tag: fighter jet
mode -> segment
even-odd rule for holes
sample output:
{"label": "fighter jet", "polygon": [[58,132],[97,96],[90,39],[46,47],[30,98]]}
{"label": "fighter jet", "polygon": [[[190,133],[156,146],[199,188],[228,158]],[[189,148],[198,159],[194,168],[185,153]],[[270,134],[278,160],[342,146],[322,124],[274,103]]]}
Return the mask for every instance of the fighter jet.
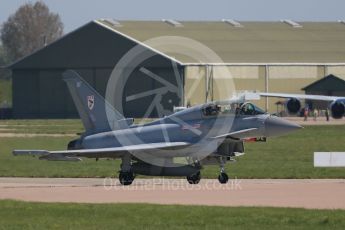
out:
{"label": "fighter jet", "polygon": [[70,142],[65,150],[54,151],[40,150],[14,150],[13,155],[37,155],[41,160],[70,161],[79,161],[83,158],[120,158],[122,162],[119,173],[119,180],[122,185],[131,185],[136,175],[171,176],[184,176],[190,184],[198,184],[201,178],[200,172],[205,165],[220,165],[220,170],[218,179],[221,184],[227,183],[229,178],[224,169],[225,164],[229,161],[233,161],[235,156],[244,155],[244,142],[248,140],[255,141],[265,141],[267,137],[280,136],[301,128],[301,126],[266,113],[255,105],[246,101],[236,99],[232,100],[211,102],[187,108],[175,113],[141,125],[134,124],[133,119],[125,117],[110,104],[74,71],[70,70],[63,73],[63,78],[66,82],[85,129],[84,133],[77,139]]}

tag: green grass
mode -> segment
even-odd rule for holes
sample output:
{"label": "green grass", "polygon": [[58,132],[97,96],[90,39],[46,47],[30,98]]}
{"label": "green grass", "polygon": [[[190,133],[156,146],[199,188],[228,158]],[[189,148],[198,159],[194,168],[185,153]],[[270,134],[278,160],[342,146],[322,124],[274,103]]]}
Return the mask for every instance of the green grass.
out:
{"label": "green grass", "polygon": [[81,120],[79,119],[17,119],[19,120],[13,119],[9,119],[11,120],[0,120],[0,125],[19,126],[25,126],[29,128],[35,126],[48,126],[46,127],[53,126],[73,126],[82,127]]}
{"label": "green grass", "polygon": [[11,153],[13,149],[46,149],[51,150],[66,149],[67,143],[72,139],[69,137],[33,137],[31,138],[0,138],[0,176],[39,177],[106,177],[116,175],[119,168],[119,161],[107,160],[101,160],[97,162],[93,159],[85,159],[81,162],[65,162],[47,161],[39,160],[35,157],[28,156],[18,157],[14,157]]}
{"label": "green grass", "polygon": [[[47,134],[74,134],[83,132],[84,130],[80,119],[37,119],[37,120],[34,119],[30,120],[0,120],[0,133],[26,133]],[[153,120],[151,119],[135,119],[135,123],[139,124],[141,122],[148,122]]]}
{"label": "green grass", "polygon": [[1,104],[6,101],[10,106],[12,103],[12,82],[13,81],[9,80],[0,79],[0,104]]}
{"label": "green grass", "polygon": [[[227,171],[230,177],[245,178],[345,178],[345,168],[313,168],[313,152],[318,151],[345,151],[345,137],[344,132],[345,126],[309,126],[302,130],[290,135],[273,139],[269,139],[267,143],[246,143],[246,155],[238,158],[236,163],[227,165]],[[0,138],[0,176],[41,177],[103,177],[116,176],[119,169],[120,160],[100,160],[97,162],[91,159],[86,159],[81,162],[65,162],[41,161],[36,158],[27,156],[19,157],[14,157],[11,153],[13,149],[42,149],[53,150],[66,149],[67,143],[74,138],[68,137],[57,137],[3,138]],[[207,166],[202,172],[203,178],[216,178],[219,172],[218,166]],[[46,122],[47,126],[45,128],[49,129],[49,125],[51,121],[30,121],[30,124],[37,122],[41,125]],[[67,120],[66,123],[78,127],[76,120]],[[11,121],[11,125],[15,125],[15,121]],[[60,124],[55,121],[54,126]]]}
{"label": "green grass", "polygon": [[246,155],[239,158],[237,163],[230,166],[230,170],[235,172],[235,175],[240,178],[345,178],[345,168],[313,168],[313,153],[319,151],[345,151],[345,126],[307,126],[304,129],[292,134],[282,137],[269,139],[267,143],[248,143],[246,146]]}
{"label": "green grass", "polygon": [[49,119],[43,120],[40,119],[36,120],[0,120],[0,133],[27,133],[48,134],[74,134],[83,132],[84,130],[80,119]]}
{"label": "green grass", "polygon": [[345,225],[345,211],[341,210],[312,210],[285,208],[263,208],[192,206],[162,205],[134,204],[71,204],[19,202],[6,200],[7,201],[0,201],[0,229],[344,229]]}

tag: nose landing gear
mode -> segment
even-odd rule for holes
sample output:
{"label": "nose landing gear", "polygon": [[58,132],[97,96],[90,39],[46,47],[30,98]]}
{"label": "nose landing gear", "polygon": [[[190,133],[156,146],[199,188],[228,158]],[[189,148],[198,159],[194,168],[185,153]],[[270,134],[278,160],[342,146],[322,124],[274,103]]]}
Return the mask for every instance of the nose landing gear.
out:
{"label": "nose landing gear", "polygon": [[223,172],[222,171],[218,177],[219,182],[222,184],[226,184],[228,182],[229,178],[227,174]]}
{"label": "nose landing gear", "polygon": [[226,175],[224,166],[225,164],[223,158],[220,158],[220,166],[221,170],[220,171],[220,175],[218,177],[218,181],[222,184],[226,184],[228,182],[229,178],[227,174]]}

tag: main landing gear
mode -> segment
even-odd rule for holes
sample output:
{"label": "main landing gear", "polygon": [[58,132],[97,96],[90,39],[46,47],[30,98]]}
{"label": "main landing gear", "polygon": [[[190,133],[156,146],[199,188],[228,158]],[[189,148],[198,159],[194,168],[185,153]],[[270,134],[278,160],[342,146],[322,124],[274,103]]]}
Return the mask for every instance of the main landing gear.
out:
{"label": "main landing gear", "polygon": [[192,175],[188,176],[187,175],[187,180],[189,184],[197,184],[199,183],[201,179],[201,175],[200,171]]}
{"label": "main landing gear", "polygon": [[[189,184],[198,184],[200,182],[201,178],[200,170],[198,173],[188,176],[187,175],[187,180]],[[223,168],[221,171],[221,172],[218,177],[218,181],[222,184],[226,184],[228,182],[229,178],[227,174],[225,172]]]}
{"label": "main landing gear", "polygon": [[120,171],[119,174],[119,180],[122,185],[128,185],[132,184],[133,180],[134,182],[135,177],[133,173],[134,172],[126,172]]}
{"label": "main landing gear", "polygon": [[122,185],[131,185],[135,178],[134,174],[131,169],[131,161],[130,156],[126,155],[127,156],[122,157],[121,171],[119,173],[119,180]]}

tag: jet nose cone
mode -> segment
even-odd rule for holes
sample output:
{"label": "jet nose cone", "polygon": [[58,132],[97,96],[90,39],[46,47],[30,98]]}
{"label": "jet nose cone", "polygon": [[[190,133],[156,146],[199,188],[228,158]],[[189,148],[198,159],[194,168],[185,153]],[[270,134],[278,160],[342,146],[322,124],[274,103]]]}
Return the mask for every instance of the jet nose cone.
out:
{"label": "jet nose cone", "polygon": [[291,132],[302,128],[303,127],[299,125],[289,121],[283,119],[278,117],[270,116],[266,118],[265,123],[265,132],[267,137],[274,136],[280,136]]}

